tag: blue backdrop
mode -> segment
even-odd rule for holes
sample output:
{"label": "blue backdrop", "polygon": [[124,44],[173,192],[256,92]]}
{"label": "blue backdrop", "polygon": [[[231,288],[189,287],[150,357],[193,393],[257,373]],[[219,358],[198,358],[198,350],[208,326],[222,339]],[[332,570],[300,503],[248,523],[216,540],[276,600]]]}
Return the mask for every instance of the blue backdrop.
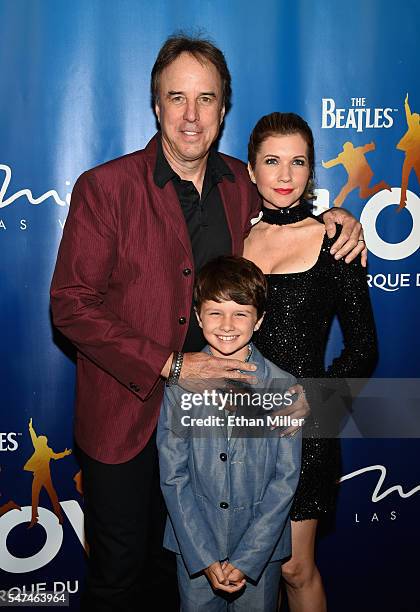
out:
{"label": "blue backdrop", "polygon": [[[419,305],[420,188],[414,168],[409,175],[406,207],[398,213],[404,159],[407,168],[419,162],[420,143],[418,128],[411,131],[401,150],[396,147],[408,129],[406,112],[420,113],[420,89],[418,75],[420,5],[414,0],[395,3],[390,0],[306,1],[267,0],[257,5],[243,0],[214,1],[76,0],[0,0],[1,81],[0,116],[0,292],[1,315],[0,552],[0,587],[43,591],[68,587],[73,593],[71,607],[76,610],[83,569],[82,499],[75,478],[79,469],[71,456],[52,463],[52,477],[66,517],[61,527],[55,518],[48,497],[41,495],[40,524],[29,530],[32,473],[22,470],[33,451],[28,425],[31,416],[36,433],[46,435],[50,446],[58,452],[72,446],[72,416],[74,373],[71,349],[53,331],[50,320],[48,290],[72,186],[82,170],[143,146],[157,129],[149,98],[149,73],[158,50],[166,36],[179,29],[202,29],[224,50],[233,76],[233,108],[226,119],[220,149],[245,160],[248,134],[260,115],[276,110],[300,112],[311,124],[316,140],[319,205],[330,207],[345,184],[351,190],[342,205],[364,221],[369,254],[369,280],[380,342],[380,361],[375,376],[400,379],[418,376],[419,327],[416,316]],[[375,610],[400,612],[418,609],[417,568],[419,495],[418,440],[357,440],[344,441],[344,473],[335,528],[319,541],[318,554],[332,611]],[[339,349],[340,335],[335,328],[327,358]],[[396,397],[392,405],[397,416],[403,407]]]}

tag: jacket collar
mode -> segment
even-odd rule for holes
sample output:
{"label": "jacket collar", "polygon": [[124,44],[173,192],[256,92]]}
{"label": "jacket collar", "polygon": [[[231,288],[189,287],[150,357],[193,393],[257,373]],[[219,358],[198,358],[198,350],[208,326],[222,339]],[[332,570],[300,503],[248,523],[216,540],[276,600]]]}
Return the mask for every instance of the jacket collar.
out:
{"label": "jacket collar", "polygon": [[[226,177],[230,180],[223,180],[219,185],[219,190],[221,198],[225,211],[228,227],[232,241],[232,253],[238,255],[242,254],[243,241],[242,228],[239,221],[241,208],[240,193],[239,187],[236,180],[234,172],[222,154],[216,153],[217,157],[226,169]],[[168,181],[163,188],[154,190],[153,197],[160,202],[161,206],[172,216],[174,229],[187,255],[192,263],[193,259],[190,239],[185,221],[175,188],[172,181]],[[149,170],[153,176],[157,158],[160,133],[158,132],[152,138],[146,146],[144,152]],[[154,178],[152,179],[155,184]]]}
{"label": "jacket collar", "polygon": [[[156,186],[162,188],[171,180],[175,178],[179,180],[181,178],[170,165],[163,152],[161,137],[158,133],[156,136],[157,145],[156,150],[156,159],[153,176]],[[235,182],[235,176],[230,168],[214,148],[211,148],[208,155],[206,172],[209,171],[212,183],[217,183],[222,181],[225,176],[231,182]]]}

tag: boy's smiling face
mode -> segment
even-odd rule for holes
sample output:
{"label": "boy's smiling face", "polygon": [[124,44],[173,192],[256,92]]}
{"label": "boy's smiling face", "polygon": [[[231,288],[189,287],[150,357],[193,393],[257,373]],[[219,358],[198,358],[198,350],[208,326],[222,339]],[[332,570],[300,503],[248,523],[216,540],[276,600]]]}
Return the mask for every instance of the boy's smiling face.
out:
{"label": "boy's smiling face", "polygon": [[248,355],[248,345],[254,332],[260,327],[263,317],[258,320],[257,315],[257,309],[252,305],[242,305],[232,301],[217,302],[212,300],[207,300],[202,303],[200,311],[196,313],[199,324],[203,331],[204,336],[211,348],[214,356],[244,360]]}

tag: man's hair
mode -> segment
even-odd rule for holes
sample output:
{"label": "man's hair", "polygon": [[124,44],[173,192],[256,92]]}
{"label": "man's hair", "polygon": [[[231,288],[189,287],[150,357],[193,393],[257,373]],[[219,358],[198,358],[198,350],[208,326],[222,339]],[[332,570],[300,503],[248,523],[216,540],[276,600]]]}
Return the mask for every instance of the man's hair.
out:
{"label": "man's hair", "polygon": [[204,301],[212,300],[216,302],[233,301],[242,305],[251,305],[256,308],[258,319],[263,315],[267,297],[267,281],[262,271],[253,263],[245,258],[232,256],[220,256],[204,265],[197,277],[194,290],[194,304],[199,314]]}
{"label": "man's hair", "polygon": [[221,50],[214,45],[210,40],[200,37],[194,37],[181,33],[170,36],[165,42],[159,52],[151,73],[151,91],[153,108],[159,100],[159,87],[160,77],[164,69],[173,62],[183,53],[188,53],[201,63],[209,62],[213,64],[217,70],[221,80],[222,88],[222,101],[227,112],[230,106],[231,90],[231,76],[224,56]]}
{"label": "man's hair", "polygon": [[313,192],[315,185],[315,163],[314,140],[311,128],[303,118],[294,113],[289,113],[273,112],[273,113],[263,116],[257,123],[251,133],[248,145],[248,160],[252,168],[255,168],[257,154],[263,142],[271,136],[279,136],[295,134],[300,134],[307,144],[310,174],[307,186],[303,195],[303,199],[310,200],[316,199]]}

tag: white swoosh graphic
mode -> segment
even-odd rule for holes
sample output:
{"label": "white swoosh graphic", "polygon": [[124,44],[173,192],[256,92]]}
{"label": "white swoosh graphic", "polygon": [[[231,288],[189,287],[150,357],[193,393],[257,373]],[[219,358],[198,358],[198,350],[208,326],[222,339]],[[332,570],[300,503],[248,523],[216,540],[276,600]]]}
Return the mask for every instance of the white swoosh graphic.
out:
{"label": "white swoosh graphic", "polygon": [[379,493],[385,479],[387,471],[384,465],[372,465],[352,472],[342,477],[339,482],[341,483],[345,481],[358,476],[364,473],[372,471],[379,471],[380,475],[378,481],[372,494],[371,502],[379,502],[393,492],[396,491],[400,497],[405,499],[412,496],[416,493],[420,492],[420,485],[405,493],[401,485],[395,485],[384,491]]}
{"label": "white swoosh graphic", "polygon": [[12,177],[12,171],[10,167],[0,163],[0,171],[5,171],[5,176],[0,189],[0,209],[5,207],[11,204],[20,197],[26,197],[31,204],[36,205],[41,203],[51,197],[55,200],[56,204],[62,206],[66,206],[70,201],[70,194],[67,194],[65,200],[61,199],[56,190],[50,190],[43,194],[37,198],[34,197],[30,189],[23,189],[5,199],[4,199]]}

